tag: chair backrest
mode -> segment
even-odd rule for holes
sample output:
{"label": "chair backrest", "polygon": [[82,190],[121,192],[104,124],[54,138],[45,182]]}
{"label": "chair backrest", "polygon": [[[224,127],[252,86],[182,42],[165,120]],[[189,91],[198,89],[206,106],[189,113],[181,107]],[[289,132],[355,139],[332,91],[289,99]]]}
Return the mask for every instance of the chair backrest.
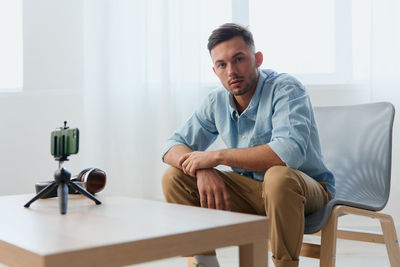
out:
{"label": "chair backrest", "polygon": [[383,209],[388,201],[390,189],[392,133],[394,114],[394,108],[392,104],[385,102],[346,106],[316,107],[314,109],[320,137],[323,156],[328,167],[335,176],[336,196],[322,209],[305,217],[305,234],[311,234],[320,231],[327,221],[333,207],[338,204],[375,211]]}
{"label": "chair backrest", "polygon": [[389,196],[391,172],[391,154],[392,130],[394,115],[394,109],[393,104],[382,102],[376,103],[348,106],[320,107],[315,107],[315,113],[320,135],[322,150],[327,166],[333,173],[335,177],[336,190],[336,194],[335,198],[350,202],[355,206],[375,211],[383,209],[387,202]]}

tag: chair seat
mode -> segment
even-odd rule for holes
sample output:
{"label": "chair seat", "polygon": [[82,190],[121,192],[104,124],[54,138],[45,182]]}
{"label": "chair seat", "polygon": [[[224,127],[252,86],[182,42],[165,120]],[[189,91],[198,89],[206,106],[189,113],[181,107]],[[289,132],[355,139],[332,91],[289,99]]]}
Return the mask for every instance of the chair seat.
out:
{"label": "chair seat", "polygon": [[313,213],[305,217],[305,221],[304,234],[313,234],[319,232],[325,225],[328,220],[334,206],[338,205],[342,205],[366,210],[375,211],[379,211],[382,209],[376,202],[369,199],[355,201],[355,200],[339,198],[334,198],[327,203],[324,207]]}

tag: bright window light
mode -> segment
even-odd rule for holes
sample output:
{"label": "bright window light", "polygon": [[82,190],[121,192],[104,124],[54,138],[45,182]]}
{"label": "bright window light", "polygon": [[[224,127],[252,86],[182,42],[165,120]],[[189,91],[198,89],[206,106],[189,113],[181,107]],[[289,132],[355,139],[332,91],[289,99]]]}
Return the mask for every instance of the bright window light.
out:
{"label": "bright window light", "polygon": [[209,83],[217,83],[220,82],[212,70],[213,64],[211,59],[207,48],[208,38],[213,30],[217,28],[223,24],[232,21],[232,5],[231,0],[217,0],[219,1],[212,0],[203,1],[203,12],[208,15],[203,17],[207,18],[204,19],[201,31],[201,40],[202,44],[201,55],[202,53],[201,62],[201,71],[202,81]]}
{"label": "bright window light", "polygon": [[21,89],[23,85],[23,68],[22,35],[22,0],[0,0],[0,90],[14,90]]}
{"label": "bright window light", "polygon": [[370,60],[371,40],[372,18],[371,0],[352,0],[352,45],[353,75],[353,79],[357,81],[364,81],[370,79]]}
{"label": "bright window light", "polygon": [[264,62],[263,67],[274,69],[280,72],[286,72],[300,74],[331,73],[335,71],[335,28],[335,11],[334,0],[281,0],[279,1],[249,0],[250,24],[250,29],[253,33],[255,41],[256,49],[262,52],[264,56]]}
{"label": "bright window light", "polygon": [[[146,28],[147,36],[147,42],[146,49],[151,52],[146,55],[146,60],[152,63],[147,65],[148,70],[152,73],[150,83],[161,83],[166,70],[170,72],[170,83],[176,83],[181,82],[191,84],[196,84],[200,83],[213,86],[218,83],[218,79],[212,69],[212,62],[207,47],[208,38],[213,30],[224,23],[232,21],[232,7],[231,0],[203,0],[201,1],[159,1],[163,4],[160,9],[154,9],[151,5],[152,1],[146,1],[148,15]],[[162,15],[166,13],[162,8],[169,8],[168,16]],[[165,40],[170,40],[166,44]]]}

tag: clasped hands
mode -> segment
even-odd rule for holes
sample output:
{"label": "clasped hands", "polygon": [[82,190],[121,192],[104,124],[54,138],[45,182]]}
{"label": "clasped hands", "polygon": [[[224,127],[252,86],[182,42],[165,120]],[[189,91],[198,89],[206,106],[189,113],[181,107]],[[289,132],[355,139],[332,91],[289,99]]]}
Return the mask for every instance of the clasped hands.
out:
{"label": "clasped hands", "polygon": [[178,161],[179,167],[181,167],[185,174],[197,177],[197,182],[200,198],[201,207],[204,207],[220,209],[231,210],[231,203],[230,196],[224,182],[213,168],[220,164],[217,153],[216,151],[193,151],[182,155]]}
{"label": "clasped hands", "polygon": [[196,177],[196,172],[200,169],[206,169],[213,168],[219,165],[216,154],[218,152],[214,151],[195,151],[187,153],[186,153],[181,156],[178,162],[179,166],[181,167],[185,174],[190,175],[194,177]]}

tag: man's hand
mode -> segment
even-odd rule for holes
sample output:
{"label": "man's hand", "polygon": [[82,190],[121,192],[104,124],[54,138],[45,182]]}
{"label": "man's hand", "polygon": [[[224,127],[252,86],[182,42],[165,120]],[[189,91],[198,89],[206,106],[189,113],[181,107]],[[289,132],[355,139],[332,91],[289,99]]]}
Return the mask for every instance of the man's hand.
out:
{"label": "man's hand", "polygon": [[196,171],[200,169],[204,169],[213,168],[219,165],[219,163],[217,157],[217,153],[214,151],[195,151],[189,153],[183,154],[180,158],[178,163],[179,165],[185,173],[192,176],[196,176]]}
{"label": "man's hand", "polygon": [[197,184],[200,196],[200,201],[201,207],[203,207],[222,210],[223,209],[230,211],[231,209],[231,203],[230,196],[226,188],[225,184],[214,169],[201,169],[197,171]]}

